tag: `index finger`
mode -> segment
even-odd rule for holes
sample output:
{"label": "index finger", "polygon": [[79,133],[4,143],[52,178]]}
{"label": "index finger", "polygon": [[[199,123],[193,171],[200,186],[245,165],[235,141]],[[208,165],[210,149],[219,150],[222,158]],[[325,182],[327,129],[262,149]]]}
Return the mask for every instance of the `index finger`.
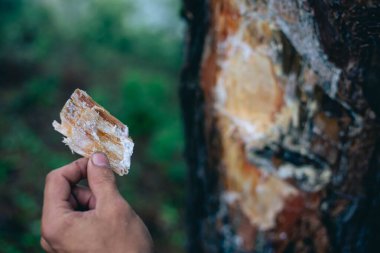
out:
{"label": "index finger", "polygon": [[51,211],[55,213],[72,210],[69,200],[71,193],[71,187],[76,184],[82,179],[87,178],[87,166],[88,158],[81,158],[69,164],[58,169],[54,170],[47,175],[45,184],[44,197],[43,214],[47,214]]}

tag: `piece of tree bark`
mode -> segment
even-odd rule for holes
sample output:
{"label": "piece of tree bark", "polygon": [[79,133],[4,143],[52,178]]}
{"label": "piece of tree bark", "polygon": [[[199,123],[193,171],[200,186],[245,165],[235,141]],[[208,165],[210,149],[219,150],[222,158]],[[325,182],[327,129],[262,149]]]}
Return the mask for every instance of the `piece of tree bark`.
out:
{"label": "piece of tree bark", "polygon": [[184,0],[183,15],[188,24],[187,50],[180,91],[185,125],[187,159],[189,166],[188,231],[189,237],[188,252],[380,252],[380,143],[379,139],[380,85],[380,5],[377,1],[249,0]]}

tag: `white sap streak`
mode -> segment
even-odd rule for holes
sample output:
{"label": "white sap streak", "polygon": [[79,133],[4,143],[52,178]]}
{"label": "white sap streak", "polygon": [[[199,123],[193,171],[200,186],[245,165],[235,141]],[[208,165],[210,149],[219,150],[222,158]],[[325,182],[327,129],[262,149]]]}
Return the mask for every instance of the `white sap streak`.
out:
{"label": "white sap streak", "polygon": [[[307,4],[305,0],[297,0],[293,1],[285,0],[269,0],[268,7],[271,17],[281,29],[292,43],[300,55],[301,55],[308,61],[311,68],[318,74],[322,81],[322,85],[326,90],[330,97],[334,97],[337,92],[337,84],[340,78],[341,70],[331,62],[330,62],[321,45],[313,22],[312,23],[313,18],[312,14],[297,7]],[[291,21],[283,17],[283,13],[293,17]],[[297,12],[294,10],[300,10]]]}

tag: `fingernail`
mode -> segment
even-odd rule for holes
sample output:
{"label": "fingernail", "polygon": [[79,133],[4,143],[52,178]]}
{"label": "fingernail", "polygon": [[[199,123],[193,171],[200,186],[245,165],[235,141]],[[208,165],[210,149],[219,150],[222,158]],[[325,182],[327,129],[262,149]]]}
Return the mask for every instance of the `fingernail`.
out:
{"label": "fingernail", "polygon": [[91,159],[95,166],[102,167],[108,167],[109,165],[108,159],[106,155],[100,152],[97,152],[93,154]]}

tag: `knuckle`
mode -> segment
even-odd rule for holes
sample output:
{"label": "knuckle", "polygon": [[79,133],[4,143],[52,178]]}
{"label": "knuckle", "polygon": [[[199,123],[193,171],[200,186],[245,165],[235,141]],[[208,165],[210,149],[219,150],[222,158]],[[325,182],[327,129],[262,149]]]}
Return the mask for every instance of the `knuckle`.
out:
{"label": "knuckle", "polygon": [[59,218],[53,221],[47,222],[46,220],[42,220],[41,225],[41,236],[48,242],[55,242],[53,243],[59,242],[62,234],[66,231],[70,231],[75,222],[74,219],[76,217],[67,217],[63,218]]}
{"label": "knuckle", "polygon": [[82,164],[85,160],[85,158],[81,158],[81,159],[76,160],[71,163],[71,166],[75,168],[73,169],[80,170],[81,170],[82,166]]}
{"label": "knuckle", "polygon": [[71,164],[71,166],[75,169],[79,170],[81,168],[79,160],[75,160],[77,161],[73,161]]}
{"label": "knuckle", "polygon": [[46,183],[47,183],[51,182],[55,180],[57,174],[55,170],[54,170],[50,172],[46,175],[46,180],[45,178]]}
{"label": "knuckle", "polygon": [[75,222],[74,219],[74,217],[68,217],[62,220],[62,225],[61,223],[62,228],[63,228],[68,231],[72,228]]}
{"label": "knuckle", "polygon": [[40,243],[41,247],[46,251],[50,250],[50,249],[47,244],[46,239],[45,239],[42,237],[41,236]]}
{"label": "knuckle", "polygon": [[41,236],[47,240],[48,241],[54,240],[56,237],[57,231],[54,225],[52,224],[46,224],[46,222],[42,222],[41,227]]}

